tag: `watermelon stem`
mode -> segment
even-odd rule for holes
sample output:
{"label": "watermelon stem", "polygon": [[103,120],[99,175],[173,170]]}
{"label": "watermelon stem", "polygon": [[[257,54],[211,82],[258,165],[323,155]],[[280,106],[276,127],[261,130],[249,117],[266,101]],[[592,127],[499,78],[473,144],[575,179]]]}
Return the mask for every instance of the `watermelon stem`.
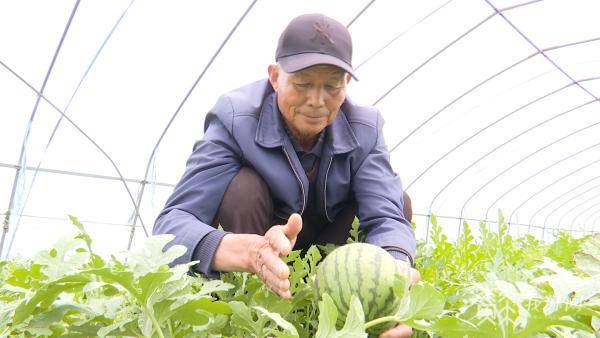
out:
{"label": "watermelon stem", "polygon": [[378,318],[368,322],[365,325],[365,330],[369,329],[370,328],[379,324],[391,321],[400,322],[400,318],[396,316],[387,316],[379,318]]}

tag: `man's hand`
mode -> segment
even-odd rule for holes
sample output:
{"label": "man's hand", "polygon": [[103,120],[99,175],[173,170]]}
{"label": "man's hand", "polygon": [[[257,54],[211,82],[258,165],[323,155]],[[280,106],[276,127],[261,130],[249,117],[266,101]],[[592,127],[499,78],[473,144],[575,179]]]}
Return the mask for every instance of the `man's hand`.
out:
{"label": "man's hand", "polygon": [[253,234],[226,234],[222,239],[215,253],[211,267],[216,271],[244,271],[257,274],[266,285],[283,298],[291,298],[289,277],[290,273],[288,266],[279,257],[289,254],[294,246],[298,235],[302,227],[302,217],[298,214],[292,214],[285,225],[277,225],[270,228],[264,236]]}
{"label": "man's hand", "polygon": [[285,225],[277,225],[270,228],[254,246],[250,248],[250,257],[251,271],[259,276],[262,281],[272,290],[284,298],[290,299],[291,297],[289,277],[290,273],[289,267],[279,258],[289,254],[294,246],[298,235],[302,228],[302,217],[298,214],[292,214]]}
{"label": "man's hand", "polygon": [[[397,324],[397,325],[385,331],[380,334],[379,338],[409,338],[412,334],[412,328],[404,324]],[[408,275],[409,273],[411,284],[419,283],[420,279],[420,273],[416,269],[410,268],[406,262],[398,260],[398,265],[399,263],[401,273]]]}

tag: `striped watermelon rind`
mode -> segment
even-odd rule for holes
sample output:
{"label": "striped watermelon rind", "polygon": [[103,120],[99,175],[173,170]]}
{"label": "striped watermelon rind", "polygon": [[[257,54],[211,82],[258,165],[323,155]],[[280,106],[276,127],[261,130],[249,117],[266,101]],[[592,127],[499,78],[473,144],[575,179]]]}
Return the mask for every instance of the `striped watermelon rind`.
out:
{"label": "striped watermelon rind", "polygon": [[[319,301],[325,292],[331,297],[337,308],[339,313],[337,325],[341,327],[344,323],[347,315],[352,295],[357,295],[362,304],[365,315],[365,323],[374,319],[396,314],[402,300],[396,296],[393,291],[396,275],[400,275],[399,267],[395,259],[385,250],[377,246],[366,243],[353,243],[336,248],[323,260],[317,269],[315,284],[317,298]],[[386,325],[373,327],[371,331],[379,332],[393,324],[388,322]]]}

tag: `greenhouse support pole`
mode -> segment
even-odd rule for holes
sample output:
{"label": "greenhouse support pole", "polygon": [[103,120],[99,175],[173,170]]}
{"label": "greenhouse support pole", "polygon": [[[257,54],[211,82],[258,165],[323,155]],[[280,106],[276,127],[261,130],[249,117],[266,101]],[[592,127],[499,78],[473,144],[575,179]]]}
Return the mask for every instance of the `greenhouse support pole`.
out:
{"label": "greenhouse support pole", "polygon": [[545,238],[545,233],[546,227],[544,227],[546,226],[542,227],[542,234],[541,239],[542,237],[542,242],[544,242]]}
{"label": "greenhouse support pole", "polygon": [[136,229],[138,216],[139,216],[141,220],[141,216],[139,214],[139,209],[140,207],[145,185],[149,182],[145,180],[142,180],[141,183],[140,187],[138,191],[138,195],[137,200],[135,205],[137,205],[138,211],[134,210],[133,214],[130,218],[130,220],[133,218],[133,221],[130,221],[131,224],[131,228],[130,235],[128,243],[128,250],[131,249],[135,235],[135,231]]}
{"label": "greenhouse support pole", "polygon": [[[27,145],[32,125],[45,89],[59,54],[68,31],[79,6],[80,0],[77,0],[75,3],[61,37],[58,45],[54,53],[40,90],[36,94],[36,100],[28,122],[26,131],[21,145],[21,149],[19,157],[19,167],[16,172],[9,204],[9,213],[12,209],[14,203],[16,186],[19,182],[19,178],[22,178],[26,169],[26,159],[25,155],[27,150]],[[5,224],[3,230],[3,234],[2,241],[0,245],[0,255],[2,252],[5,235],[8,231],[8,222],[5,218]],[[18,222],[13,233],[10,244],[7,250],[7,257],[12,245],[19,225]],[[23,210],[19,210],[19,214],[21,214]]]}
{"label": "greenhouse support pole", "polygon": [[[11,193],[8,209],[5,216],[3,223],[3,228],[2,237],[0,243],[0,259],[2,256],[6,235],[8,234],[10,220],[11,213],[13,206],[14,201],[14,197],[16,190],[19,175],[19,171],[21,168],[20,166],[16,168],[15,176]],[[7,254],[8,257],[8,251]]]}
{"label": "greenhouse support pole", "polygon": [[3,223],[3,227],[2,236],[0,242],[0,258],[2,253],[6,236],[7,233],[9,229],[9,224],[8,226],[9,221],[10,211],[7,211],[5,215]]}

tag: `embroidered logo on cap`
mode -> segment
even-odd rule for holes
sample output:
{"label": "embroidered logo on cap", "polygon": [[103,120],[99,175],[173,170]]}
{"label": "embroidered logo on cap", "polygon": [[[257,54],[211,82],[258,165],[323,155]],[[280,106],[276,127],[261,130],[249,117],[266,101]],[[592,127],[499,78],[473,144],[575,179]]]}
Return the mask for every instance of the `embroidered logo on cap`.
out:
{"label": "embroidered logo on cap", "polygon": [[328,43],[333,44],[335,42],[331,39],[330,26],[328,23],[323,24],[318,22],[313,25],[313,27],[315,30],[315,34],[311,40],[312,41],[317,41],[322,45],[324,45]]}

